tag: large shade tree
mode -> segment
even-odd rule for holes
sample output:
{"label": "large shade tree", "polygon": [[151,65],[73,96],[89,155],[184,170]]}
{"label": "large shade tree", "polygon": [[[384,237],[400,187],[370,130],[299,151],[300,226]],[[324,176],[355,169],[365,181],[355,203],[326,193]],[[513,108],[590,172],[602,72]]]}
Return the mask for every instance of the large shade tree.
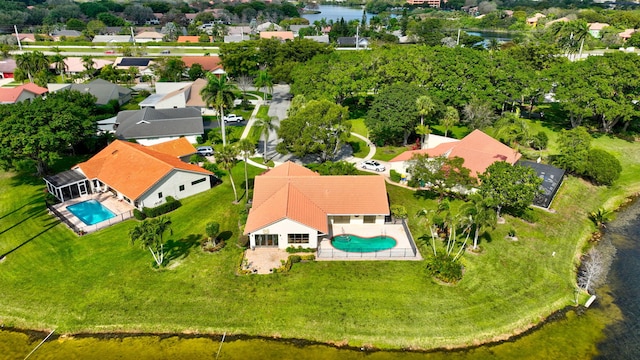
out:
{"label": "large shade tree", "polygon": [[224,109],[232,107],[235,96],[233,92],[237,87],[233,84],[229,82],[225,74],[220,75],[219,77],[211,73],[207,73],[207,85],[201,89],[201,94],[207,105],[216,108],[219,115],[219,119],[223,144],[226,145],[226,135],[224,117]]}
{"label": "large shade tree", "polygon": [[538,177],[534,169],[516,164],[512,165],[504,161],[498,161],[489,166],[484,173],[479,176],[481,182],[480,189],[480,194],[486,199],[490,199],[496,211],[496,215],[499,219],[502,210],[504,209],[516,214],[520,213],[531,205],[536,194],[540,193],[540,186],[542,179]]}
{"label": "large shade tree", "polygon": [[74,91],[62,91],[50,94],[45,98],[38,98],[28,102],[0,106],[0,163],[4,168],[12,168],[18,161],[30,160],[35,162],[38,175],[44,175],[49,165],[74,145],[95,134],[95,123],[91,117],[91,109],[95,109],[95,97],[90,94],[85,94]]}
{"label": "large shade tree", "polygon": [[291,153],[299,157],[312,154],[318,156],[321,163],[333,159],[349,138],[351,125],[345,121],[348,120],[348,112],[346,108],[326,100],[310,100],[292,116],[282,121],[278,133],[282,141],[277,146],[277,151],[282,154]]}
{"label": "large shade tree", "polygon": [[18,69],[24,73],[30,82],[34,82],[34,77],[39,73],[43,71],[48,71],[49,61],[42,51],[31,51],[29,52],[25,52],[21,54],[16,55],[16,65]]}

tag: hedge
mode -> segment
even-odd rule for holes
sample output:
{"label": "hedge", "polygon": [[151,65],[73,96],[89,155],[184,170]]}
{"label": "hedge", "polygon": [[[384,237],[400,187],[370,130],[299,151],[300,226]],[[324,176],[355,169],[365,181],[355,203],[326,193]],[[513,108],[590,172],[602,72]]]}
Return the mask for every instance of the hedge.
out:
{"label": "hedge", "polygon": [[159,216],[165,214],[174,210],[180,207],[181,203],[170,196],[167,196],[165,203],[153,208],[149,208],[145,207],[143,208],[143,212],[146,216],[151,218]]}

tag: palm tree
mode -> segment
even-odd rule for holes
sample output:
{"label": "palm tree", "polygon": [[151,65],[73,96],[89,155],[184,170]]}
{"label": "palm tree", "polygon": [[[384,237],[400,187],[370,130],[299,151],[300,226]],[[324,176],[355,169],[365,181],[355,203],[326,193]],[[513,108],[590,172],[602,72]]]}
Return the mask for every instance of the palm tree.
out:
{"label": "palm tree", "polygon": [[171,221],[169,217],[165,216],[161,216],[156,218],[146,220],[138,224],[132,229],[129,232],[131,243],[132,244],[139,240],[143,248],[148,248],[158,266],[162,265],[164,261],[164,248],[163,235],[167,230],[171,231]]}
{"label": "palm tree", "polygon": [[43,52],[39,51],[34,51],[32,52],[25,52],[25,53],[16,55],[16,64],[19,69],[26,73],[30,82],[33,82],[34,75],[43,70],[48,70],[49,62]]}
{"label": "palm tree", "polygon": [[234,203],[238,203],[238,199],[237,192],[234,181],[232,177],[232,170],[237,162],[237,157],[239,152],[237,148],[233,145],[223,145],[222,149],[217,153],[215,157],[217,162],[222,168],[228,172],[230,179],[235,198]]}
{"label": "palm tree", "polygon": [[444,116],[441,120],[439,124],[445,128],[445,132],[444,136],[447,137],[448,132],[449,128],[455,125],[460,122],[459,114],[456,108],[447,105]]}
{"label": "palm tree", "polygon": [[260,70],[257,76],[254,80],[254,85],[258,88],[262,88],[263,90],[263,98],[266,103],[267,100],[267,91],[272,92],[273,88],[273,83],[271,77],[268,73],[267,70]]}
{"label": "palm tree", "polygon": [[565,51],[567,56],[576,52],[579,52],[579,56],[581,57],[585,39],[589,34],[589,26],[587,22],[583,20],[577,20],[573,21],[556,23],[553,30],[556,37],[556,41]]}
{"label": "palm tree", "polygon": [[65,73],[68,68],[68,67],[64,61],[67,57],[61,54],[61,50],[57,47],[52,48],[52,50],[56,53],[50,57],[51,63],[55,64],[55,68],[56,72],[62,76],[62,80],[64,83],[65,77]]}
{"label": "palm tree", "polygon": [[91,78],[91,76],[94,70],[95,70],[93,57],[89,55],[85,55],[83,56],[82,57],[82,63],[86,73],[89,78]]}
{"label": "palm tree", "polygon": [[267,146],[269,139],[270,133],[278,130],[278,126],[273,122],[279,118],[273,116],[271,117],[267,117],[258,119],[255,123],[255,126],[261,128],[261,135],[264,139],[263,158],[265,165],[267,165]]}
{"label": "palm tree", "polygon": [[233,91],[238,89],[235,85],[227,82],[226,74],[223,74],[218,77],[211,73],[207,73],[207,85],[201,89],[201,94],[203,99],[208,106],[212,106],[216,108],[219,115],[223,145],[226,145],[226,137],[225,124],[223,119],[224,117],[224,109],[233,106],[233,102],[235,98]]}
{"label": "palm tree", "polygon": [[[431,132],[429,125],[419,124],[415,127],[415,129],[416,133],[421,136],[421,141],[425,141],[424,140],[426,136],[428,138]],[[426,148],[425,143],[421,142],[421,148]]]}
{"label": "palm tree", "polygon": [[[436,106],[432,99],[428,96],[424,95],[417,98],[416,100],[416,104],[418,111],[419,116],[420,114],[420,125],[424,127],[424,117],[432,115],[435,110]],[[429,133],[430,132],[423,132],[421,140],[421,144],[425,147],[425,138],[427,142]]]}
{"label": "palm tree", "polygon": [[255,152],[255,145],[250,139],[244,138],[239,141],[237,146],[239,151],[243,158],[244,162],[245,187],[245,196],[249,197],[248,196],[249,185],[248,182],[248,176],[247,165],[248,157]]}
{"label": "palm tree", "polygon": [[473,249],[476,250],[479,236],[482,233],[486,232],[487,229],[495,227],[497,220],[497,215],[492,206],[491,199],[487,199],[478,193],[469,195],[469,201],[463,207],[462,212],[470,218],[474,228],[474,232]]}

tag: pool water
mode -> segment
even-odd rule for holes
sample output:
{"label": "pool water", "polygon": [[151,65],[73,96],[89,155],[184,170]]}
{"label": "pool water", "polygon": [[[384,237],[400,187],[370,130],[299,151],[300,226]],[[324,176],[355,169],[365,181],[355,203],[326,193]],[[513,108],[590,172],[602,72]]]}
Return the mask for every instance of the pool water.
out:
{"label": "pool water", "polygon": [[342,234],[334,237],[331,241],[332,246],[337,249],[347,252],[373,252],[390,249],[396,246],[397,241],[391,237],[387,236],[378,236],[365,238],[349,234]]}
{"label": "pool water", "polygon": [[67,209],[74,215],[87,225],[92,225],[109,219],[115,217],[115,214],[105,207],[99,202],[95,200],[89,200],[68,206]]}

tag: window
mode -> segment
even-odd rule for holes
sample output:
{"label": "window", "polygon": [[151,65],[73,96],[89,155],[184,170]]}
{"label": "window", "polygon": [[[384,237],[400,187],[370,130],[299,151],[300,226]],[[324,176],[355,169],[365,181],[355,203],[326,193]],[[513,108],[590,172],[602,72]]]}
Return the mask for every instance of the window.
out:
{"label": "window", "polygon": [[288,243],[291,244],[308,244],[309,242],[309,234],[307,233],[305,234],[288,234]]}
{"label": "window", "polygon": [[350,222],[350,216],[334,216],[333,219],[333,223],[336,224],[349,224]]}
{"label": "window", "polygon": [[161,192],[158,193],[158,198],[162,198],[163,197],[163,193]]}
{"label": "window", "polygon": [[185,185],[180,185],[179,187],[179,191],[184,191],[185,189]]}
{"label": "window", "polygon": [[191,183],[191,185],[195,185],[200,183],[206,181],[206,178],[203,178],[196,180]]}
{"label": "window", "polygon": [[364,218],[363,222],[366,224],[374,224],[376,220],[376,216],[374,215],[365,215]]}

